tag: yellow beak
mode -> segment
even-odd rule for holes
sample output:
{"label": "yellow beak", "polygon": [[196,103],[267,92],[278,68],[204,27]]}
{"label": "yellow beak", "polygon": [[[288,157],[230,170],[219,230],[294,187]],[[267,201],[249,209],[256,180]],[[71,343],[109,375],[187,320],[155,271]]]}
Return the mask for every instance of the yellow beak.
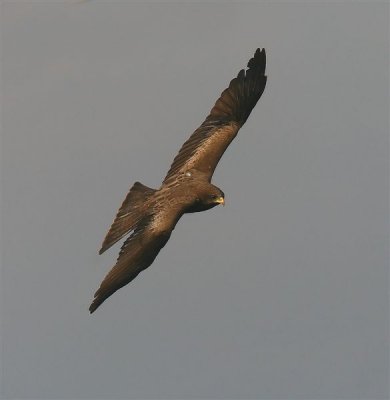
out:
{"label": "yellow beak", "polygon": [[217,198],[216,201],[217,204],[222,204],[223,206],[225,205],[225,201],[224,197],[220,196],[222,197]]}

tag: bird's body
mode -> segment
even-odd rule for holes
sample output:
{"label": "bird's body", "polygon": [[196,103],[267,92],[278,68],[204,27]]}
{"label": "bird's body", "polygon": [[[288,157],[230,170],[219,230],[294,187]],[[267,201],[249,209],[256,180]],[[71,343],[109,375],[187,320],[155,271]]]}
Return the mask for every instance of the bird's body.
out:
{"label": "bird's body", "polygon": [[150,266],[161,249],[168,241],[172,231],[183,214],[204,211],[224,202],[224,193],[211,183],[213,173],[222,155],[248,117],[263,92],[266,83],[265,68],[265,51],[258,49],[248,64],[248,71],[241,70],[236,78],[231,81],[229,86],[220,96],[206,119],[184,144],[172,164],[160,188],[156,190],[147,187],[138,182],[133,185],[119,210],[113,223],[103,242],[100,254],[106,250],[131,231],[129,238],[124,242],[115,265],[103,280],[89,309],[91,313],[105,300],[117,290],[133,280],[141,271]]}

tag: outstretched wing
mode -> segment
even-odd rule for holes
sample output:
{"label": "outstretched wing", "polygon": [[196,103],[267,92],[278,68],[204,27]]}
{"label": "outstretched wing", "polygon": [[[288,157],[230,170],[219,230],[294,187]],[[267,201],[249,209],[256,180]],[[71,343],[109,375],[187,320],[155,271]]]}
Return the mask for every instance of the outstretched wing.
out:
{"label": "outstretched wing", "polygon": [[182,215],[170,210],[170,214],[162,213],[144,217],[137,226],[129,238],[124,243],[119,254],[116,265],[110,271],[103,280],[99,288],[94,295],[94,299],[89,309],[91,314],[110,296],[119,289],[129,283],[143,270],[150,266],[160,251],[166,244],[177,221]]}
{"label": "outstretched wing", "polygon": [[209,181],[210,181],[216,167],[225,150],[237,134],[239,130],[249,116],[252,110],[261,96],[264,90],[266,82],[265,70],[266,60],[265,50],[257,49],[253,57],[248,63],[248,69],[240,71],[236,78],[231,81],[228,88],[224,90],[207,117],[200,127],[196,130],[184,144],[175,158],[164,180],[165,183],[178,174],[187,170],[193,168],[205,173]]}

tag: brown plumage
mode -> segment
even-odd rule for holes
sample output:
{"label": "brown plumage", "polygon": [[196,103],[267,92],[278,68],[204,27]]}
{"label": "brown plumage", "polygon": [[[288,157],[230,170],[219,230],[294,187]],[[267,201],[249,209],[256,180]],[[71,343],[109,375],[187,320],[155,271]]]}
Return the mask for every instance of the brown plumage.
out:
{"label": "brown plumage", "polygon": [[248,69],[240,71],[236,78],[231,81],[228,88],[224,90],[205,120],[184,144],[175,158],[159,190],[149,188],[137,182],[132,186],[103,242],[100,253],[102,253],[127,234],[131,233],[122,246],[116,264],[106,276],[95,294],[94,299],[89,309],[91,313],[103,302],[116,291],[133,280],[140,272],[150,266],[161,249],[167,242],[176,224],[182,215],[186,213],[204,211],[224,202],[224,193],[210,182],[215,169],[221,157],[244,123],[264,91],[266,82],[265,69],[266,61],[265,50],[257,49],[254,56],[248,63]]}

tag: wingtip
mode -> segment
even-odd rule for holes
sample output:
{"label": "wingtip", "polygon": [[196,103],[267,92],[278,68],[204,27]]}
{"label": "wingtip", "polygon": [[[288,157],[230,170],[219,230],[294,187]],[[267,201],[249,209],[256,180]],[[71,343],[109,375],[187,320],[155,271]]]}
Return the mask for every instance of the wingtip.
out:
{"label": "wingtip", "polygon": [[265,48],[257,48],[254,55],[256,56],[257,55],[264,54],[265,56]]}
{"label": "wingtip", "polygon": [[90,314],[94,313],[95,310],[99,307],[100,303],[96,302],[97,298],[95,298],[91,304],[89,308],[89,312]]}
{"label": "wingtip", "polygon": [[106,240],[107,238],[103,241],[103,242],[100,249],[98,253],[99,253],[100,256],[102,254],[111,247],[114,243],[111,243]]}
{"label": "wingtip", "polygon": [[259,68],[259,66],[264,74],[265,70],[266,58],[266,53],[264,48],[260,49],[261,48],[257,48],[255,52],[253,57],[248,62],[247,66],[249,69],[254,68]]}

